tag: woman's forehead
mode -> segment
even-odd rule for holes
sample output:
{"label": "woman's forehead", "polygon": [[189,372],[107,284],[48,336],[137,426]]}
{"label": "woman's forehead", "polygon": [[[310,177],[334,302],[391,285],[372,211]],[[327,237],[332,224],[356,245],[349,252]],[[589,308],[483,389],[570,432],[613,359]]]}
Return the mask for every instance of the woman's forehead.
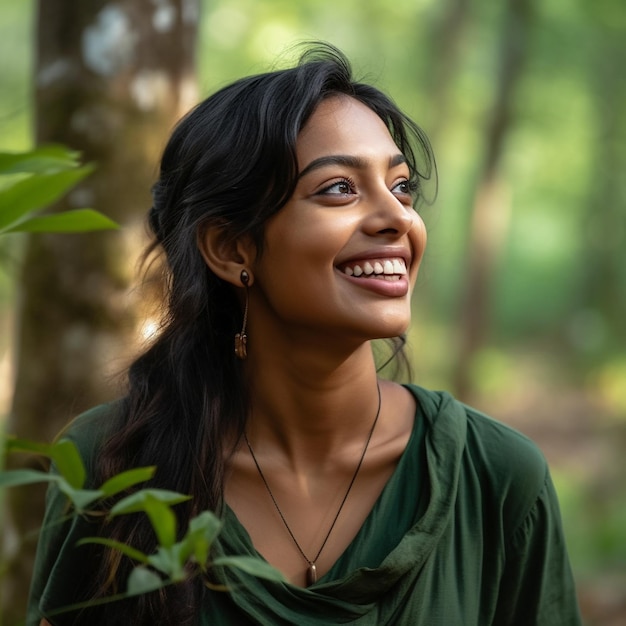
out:
{"label": "woman's forehead", "polygon": [[329,155],[346,155],[357,156],[365,159],[377,157],[389,158],[400,153],[384,122],[377,114],[361,102],[348,96],[333,96],[322,101],[311,116],[298,136],[296,148],[300,172],[313,160]]}

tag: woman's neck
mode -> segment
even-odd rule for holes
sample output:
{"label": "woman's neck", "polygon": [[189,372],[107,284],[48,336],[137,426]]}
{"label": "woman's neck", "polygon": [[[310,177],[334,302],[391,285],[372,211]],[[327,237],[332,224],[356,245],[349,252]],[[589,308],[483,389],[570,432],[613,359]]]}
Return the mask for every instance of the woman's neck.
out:
{"label": "woman's neck", "polygon": [[345,451],[346,446],[361,446],[375,417],[378,405],[377,377],[371,348],[368,343],[347,356],[331,359],[326,350],[323,357],[313,351],[300,350],[285,356],[271,350],[261,358],[253,356],[246,365],[250,378],[251,410],[247,426],[247,435],[252,445],[283,457],[293,471],[312,465],[319,468],[328,459],[334,459],[338,450]]}

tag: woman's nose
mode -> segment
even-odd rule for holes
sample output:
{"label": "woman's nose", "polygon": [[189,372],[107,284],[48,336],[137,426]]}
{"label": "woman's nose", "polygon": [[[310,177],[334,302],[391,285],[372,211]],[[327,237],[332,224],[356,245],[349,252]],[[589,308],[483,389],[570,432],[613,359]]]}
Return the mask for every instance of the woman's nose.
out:
{"label": "woman's nose", "polygon": [[401,236],[407,233],[414,224],[415,212],[412,206],[401,202],[391,191],[386,188],[370,198],[367,216],[364,223],[364,227],[370,235],[387,234]]}

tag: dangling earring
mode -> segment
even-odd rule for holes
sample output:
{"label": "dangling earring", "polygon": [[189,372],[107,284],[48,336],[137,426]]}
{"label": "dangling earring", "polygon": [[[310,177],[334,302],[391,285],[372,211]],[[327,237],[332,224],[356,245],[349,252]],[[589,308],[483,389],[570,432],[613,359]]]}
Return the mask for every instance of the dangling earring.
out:
{"label": "dangling earring", "polygon": [[246,329],[248,310],[249,294],[248,289],[248,285],[250,277],[247,271],[245,269],[241,271],[240,278],[241,282],[245,288],[245,299],[243,321],[241,332],[235,334],[235,353],[238,358],[242,360],[246,359],[247,355],[247,338]]}

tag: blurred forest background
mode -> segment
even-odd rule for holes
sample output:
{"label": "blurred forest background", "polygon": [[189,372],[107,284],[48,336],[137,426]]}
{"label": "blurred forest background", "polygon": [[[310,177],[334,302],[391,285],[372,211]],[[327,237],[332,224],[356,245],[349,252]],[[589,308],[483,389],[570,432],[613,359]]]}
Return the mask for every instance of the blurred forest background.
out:
{"label": "blurred forest background", "polygon": [[[199,97],[232,80],[291,60],[283,54],[296,42],[313,39],[329,40],[349,54],[357,73],[387,91],[429,134],[438,160],[439,188],[436,203],[420,208],[429,229],[429,247],[414,298],[414,323],[409,337],[415,381],[427,387],[444,388],[535,438],[549,459],[560,498],[566,533],[587,625],[610,626],[626,623],[626,139],[626,4],[621,0],[501,0],[298,0],[203,0],[197,13],[193,0],[41,0],[49,8],[63,5],[79,17],[91,6],[95,23],[116,29],[117,45],[142,46],[151,33],[160,38],[175,6],[188,20],[175,45],[145,56],[142,80],[99,82],[92,77],[107,69],[92,59],[70,97],[58,103],[41,69],[61,68],[41,55],[46,46],[33,0],[0,0],[0,151],[26,150],[41,140],[62,141],[82,151],[98,167],[93,188],[86,186],[68,204],[90,203],[123,225],[119,232],[98,235],[6,236],[0,239],[0,410],[9,431],[47,441],[71,415],[116,393],[115,377],[153,323],[140,302],[135,262],[144,243],[141,219],[150,205],[149,191],[162,143],[175,118]],[[91,88],[101,116],[124,121],[96,141],[66,130],[61,105],[71,109]],[[135,6],[135,22],[148,24],[139,35],[115,20],[111,7]],[[56,26],[58,41],[69,41],[78,31],[65,16]],[[5,530],[5,549],[9,554],[21,528]],[[123,106],[126,113],[111,117],[108,111]],[[131,113],[124,99],[130,93],[135,106]],[[170,82],[158,79],[161,68]]]}

